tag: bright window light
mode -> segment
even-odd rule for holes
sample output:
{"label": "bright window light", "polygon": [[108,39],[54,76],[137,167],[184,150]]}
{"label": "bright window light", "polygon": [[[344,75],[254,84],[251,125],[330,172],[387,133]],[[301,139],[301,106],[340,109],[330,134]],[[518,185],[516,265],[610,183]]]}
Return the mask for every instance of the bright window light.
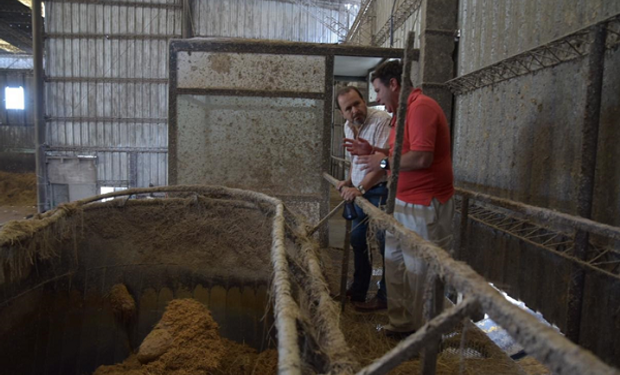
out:
{"label": "bright window light", "polygon": [[[113,187],[103,186],[101,187],[100,188],[100,195],[102,195],[118,191],[126,190],[128,188],[126,187]],[[113,199],[115,198],[104,198],[106,199],[101,199],[101,202],[105,202]]]}
{"label": "bright window light", "polygon": [[6,109],[13,109],[24,110],[24,92],[23,87],[5,87],[5,93]]}

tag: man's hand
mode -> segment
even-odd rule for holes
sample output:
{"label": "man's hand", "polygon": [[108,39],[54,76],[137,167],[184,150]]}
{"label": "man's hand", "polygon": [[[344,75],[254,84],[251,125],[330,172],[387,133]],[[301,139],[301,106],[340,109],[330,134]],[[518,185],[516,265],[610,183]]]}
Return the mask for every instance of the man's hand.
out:
{"label": "man's hand", "polygon": [[344,181],[339,181],[336,187],[340,193],[342,188],[347,186],[351,186],[352,184],[351,180],[342,180]]}
{"label": "man's hand", "polygon": [[354,200],[356,196],[362,196],[362,194],[357,188],[351,187],[346,187],[344,188],[343,188],[340,194],[343,199],[350,202]]}
{"label": "man's hand", "polygon": [[381,170],[380,165],[381,160],[386,156],[380,153],[376,153],[371,155],[359,156],[357,159],[356,164],[361,165],[361,170],[367,173],[374,172]]}
{"label": "man's hand", "polygon": [[354,139],[344,138],[343,142],[343,146],[353,155],[368,155],[372,154],[374,148],[368,141],[362,138]]}

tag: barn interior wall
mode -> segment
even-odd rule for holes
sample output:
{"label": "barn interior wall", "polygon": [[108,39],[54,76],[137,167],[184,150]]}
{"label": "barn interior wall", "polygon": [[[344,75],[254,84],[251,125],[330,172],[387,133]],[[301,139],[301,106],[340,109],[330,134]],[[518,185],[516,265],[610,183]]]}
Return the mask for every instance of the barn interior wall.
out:
{"label": "barn interior wall", "polygon": [[[33,93],[32,70],[26,69],[0,69],[0,170],[8,172],[15,172],[20,173],[33,172],[35,168],[34,147]],[[24,91],[24,109],[6,109],[5,87],[22,87]]]}
{"label": "barn interior wall", "polygon": [[[461,94],[455,97],[454,164],[456,186],[496,196],[577,215],[577,199],[582,147],[582,130],[586,102],[587,58],[579,58],[559,65]],[[463,0],[460,4],[459,26],[461,33],[458,54],[458,75],[466,74],[576,31],[620,12],[620,3],[613,1],[580,1],[556,2],[537,0],[494,2]],[[462,257],[479,272],[531,306],[564,330],[566,321],[569,277],[572,269],[558,257],[486,226],[470,225],[470,238],[474,239]],[[592,219],[615,226],[620,225],[620,173],[617,162],[620,152],[617,145],[620,140],[620,68],[620,52],[617,46],[606,51]],[[580,344],[594,352],[603,359],[617,366],[619,356],[617,339],[620,335],[620,319],[617,312],[618,279],[589,271],[586,277]]]}
{"label": "barn interior wall", "polygon": [[[567,63],[457,96],[454,158],[457,183],[463,187],[539,206],[548,207],[576,215],[577,178],[580,160],[581,130],[585,106],[586,59],[578,59]],[[505,8],[495,3],[485,3],[469,0],[461,2],[458,70],[460,76],[552,40],[620,12],[620,3],[613,1],[590,1],[554,2],[530,0],[509,2]],[[616,84],[620,78],[620,70],[616,69],[620,55],[616,48],[606,53],[598,156],[594,219],[612,225],[620,225],[620,194],[619,173],[614,162],[617,158],[618,120],[620,85]]]}
{"label": "barn interior wall", "polygon": [[[103,2],[55,0],[46,2],[45,34],[46,39],[45,84],[45,110],[47,130],[48,156],[88,156],[96,158],[97,186],[130,187],[162,186],[168,184],[168,41],[182,36],[182,0],[171,0],[107,5]],[[194,35],[200,37],[232,37],[328,43],[337,43],[344,29],[355,17],[342,6],[322,2],[242,0],[195,0],[192,5],[193,15],[191,25]]]}

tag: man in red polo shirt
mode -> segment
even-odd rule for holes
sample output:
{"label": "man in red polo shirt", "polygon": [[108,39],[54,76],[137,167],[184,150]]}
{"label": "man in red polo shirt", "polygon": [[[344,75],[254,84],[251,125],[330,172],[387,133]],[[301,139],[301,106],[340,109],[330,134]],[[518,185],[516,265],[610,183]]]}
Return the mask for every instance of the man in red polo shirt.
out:
{"label": "man in red polo shirt", "polygon": [[[445,115],[436,101],[422,94],[421,89],[415,89],[409,94],[394,215],[398,221],[424,238],[447,250],[452,244],[452,221],[454,213],[454,192],[449,129]],[[386,232],[385,264],[387,289],[391,291],[388,300],[389,324],[384,327],[387,335],[402,336],[417,330],[425,323],[422,312],[424,284],[426,276],[426,264],[409,248],[403,247],[391,233]],[[379,103],[385,105],[388,112],[396,113],[401,86],[402,64],[397,61],[388,61],[377,68],[371,78]],[[358,164],[364,164],[366,172],[390,168],[394,146],[396,117],[394,115],[389,141],[389,149],[379,149],[362,140],[350,141],[345,145],[352,154],[365,155],[358,157]]]}

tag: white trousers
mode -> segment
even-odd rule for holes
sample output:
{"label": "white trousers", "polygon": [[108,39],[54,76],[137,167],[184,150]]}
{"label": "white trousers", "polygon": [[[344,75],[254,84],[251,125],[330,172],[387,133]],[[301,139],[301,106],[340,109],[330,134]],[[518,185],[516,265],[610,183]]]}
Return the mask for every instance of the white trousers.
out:
{"label": "white trousers", "polygon": [[[385,260],[386,284],[387,288],[389,325],[385,327],[391,331],[406,332],[417,330],[425,323],[423,316],[423,298],[426,275],[426,264],[414,253],[413,249],[402,247],[400,243],[390,232],[386,231]],[[441,204],[437,199],[433,199],[430,206],[412,204],[396,199],[394,215],[396,220],[425,239],[449,251],[453,241],[452,224],[454,213],[454,199],[450,198],[445,204]]]}

